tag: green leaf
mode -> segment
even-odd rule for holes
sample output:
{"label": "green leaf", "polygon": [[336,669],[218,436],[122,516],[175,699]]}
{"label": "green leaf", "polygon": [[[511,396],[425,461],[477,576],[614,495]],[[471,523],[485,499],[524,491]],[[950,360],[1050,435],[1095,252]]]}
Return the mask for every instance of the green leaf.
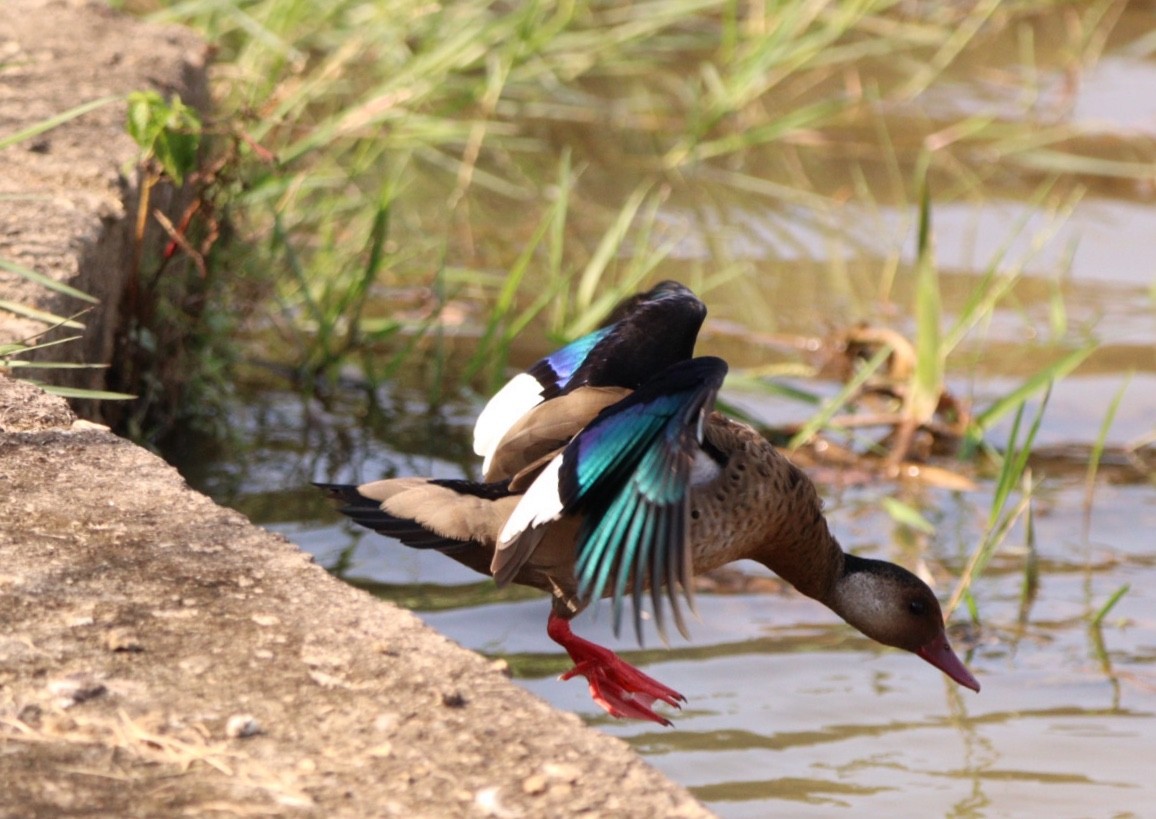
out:
{"label": "green leaf", "polygon": [[146,158],[155,157],[167,174],[179,185],[185,175],[195,169],[202,130],[202,125],[197,114],[176,96],[168,103],[157,91],[133,92],[128,97],[128,108],[125,129],[138,145]]}

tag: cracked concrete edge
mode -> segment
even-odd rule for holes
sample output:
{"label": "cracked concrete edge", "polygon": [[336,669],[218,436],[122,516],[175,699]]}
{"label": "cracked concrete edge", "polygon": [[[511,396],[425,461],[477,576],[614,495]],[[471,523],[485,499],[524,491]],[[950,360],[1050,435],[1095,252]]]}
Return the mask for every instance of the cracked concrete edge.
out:
{"label": "cracked concrete edge", "polygon": [[[74,415],[62,401],[0,374],[0,623],[0,815],[212,815],[243,811],[266,815],[364,816],[708,816],[706,809],[617,740],[592,730],[509,682],[492,664],[432,631],[411,614],[334,580],[294,546],[186,487],[176,472],[153,455]],[[0,154],[0,256],[101,296],[103,308],[86,318],[85,351],[90,360],[105,360],[126,275],[134,188],[123,172],[136,150],[123,134],[123,105],[112,105]],[[8,0],[0,28],[0,133],[9,133],[88,99],[152,86],[204,105],[206,48],[187,31],[128,20],[88,0]],[[0,295],[57,312],[71,308],[58,297],[0,271]],[[40,328],[17,320],[0,322],[0,342]]]}
{"label": "cracked concrete edge", "polygon": [[[139,150],[125,129],[127,93],[152,89],[176,95],[201,112],[208,109],[207,46],[185,28],[145,24],[122,16],[96,0],[5,0],[0,22],[0,135],[14,134],[88,102],[109,98],[120,99],[0,151],[0,257],[97,298],[95,305],[29,281],[0,268],[0,290],[7,301],[78,321],[84,328],[52,327],[53,323],[0,311],[0,344],[31,339],[41,344],[79,335],[79,340],[43,347],[20,356],[28,361],[106,364],[111,360],[126,286],[130,281],[138,190],[135,168]],[[37,369],[34,376],[43,383],[90,389],[103,388],[104,369]],[[188,200],[188,194],[161,183],[150,194],[150,209],[163,211],[175,223]],[[154,258],[166,237],[151,219],[142,257]],[[86,404],[81,412],[91,415],[96,408]]]}

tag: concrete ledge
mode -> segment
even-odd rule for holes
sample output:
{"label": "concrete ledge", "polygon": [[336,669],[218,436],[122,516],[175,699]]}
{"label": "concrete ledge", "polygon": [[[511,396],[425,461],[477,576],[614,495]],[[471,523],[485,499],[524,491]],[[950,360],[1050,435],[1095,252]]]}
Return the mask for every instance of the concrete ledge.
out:
{"label": "concrete ledge", "polygon": [[[509,682],[492,664],[430,630],[412,615],[331,578],[297,548],[194,492],[159,458],[75,416],[62,401],[0,374],[0,763],[0,816],[129,816],[289,815],[294,816],[707,816],[702,806],[643,762],[622,742],[588,729]],[[135,193],[120,171],[135,152],[121,132],[123,106],[109,106],[34,143],[0,151],[0,255],[101,296],[103,311],[89,317],[84,353],[91,361],[106,360],[127,267],[126,221]],[[6,0],[0,24],[0,133],[10,133],[89,98],[148,87],[204,89],[204,48],[188,32],[140,25],[89,2]],[[57,297],[0,273],[0,296],[68,313]],[[0,321],[0,340],[21,337],[28,325]]]}

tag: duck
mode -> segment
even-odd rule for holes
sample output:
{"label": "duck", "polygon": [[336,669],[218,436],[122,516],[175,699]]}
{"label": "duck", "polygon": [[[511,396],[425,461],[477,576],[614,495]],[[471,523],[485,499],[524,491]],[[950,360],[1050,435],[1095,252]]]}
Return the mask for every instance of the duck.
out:
{"label": "duck", "polygon": [[708,309],[692,290],[678,282],[666,281],[620,302],[597,329],[550,354],[507,382],[481,410],[474,429],[474,450],[482,459],[481,480],[402,477],[356,485],[317,483],[352,521],[415,548],[436,550],[505,586],[512,583],[543,590],[551,599],[546,633],[566,651],[575,665],[560,678],[585,677],[593,700],[611,716],[673,724],[653,707],[660,702],[677,709],[686,701],[683,695],[632,666],[613,651],[574,634],[570,621],[594,602],[608,598],[617,637],[628,602],[640,644],[647,610],[664,642],[668,615],[681,635],[689,635],[684,608],[694,613],[693,577],[745,558],[761,564],[871,639],[918,655],[958,684],[978,692],[981,685],[950,647],[939,602],[925,582],[898,564],[845,552],[831,532],[815,484],[756,430],[715,410],[714,404],[729,367],[721,358],[693,354]]}

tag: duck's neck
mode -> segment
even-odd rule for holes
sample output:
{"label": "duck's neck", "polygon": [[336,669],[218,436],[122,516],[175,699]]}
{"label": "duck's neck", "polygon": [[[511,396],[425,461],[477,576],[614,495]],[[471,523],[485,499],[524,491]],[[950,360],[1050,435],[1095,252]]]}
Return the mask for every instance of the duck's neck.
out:
{"label": "duck's neck", "polygon": [[[822,511],[822,503],[812,482],[753,428],[715,414],[707,425],[705,446],[720,465],[717,477],[693,496],[703,520],[698,522],[698,540],[711,544],[700,565],[696,558],[696,570],[708,569],[731,560],[749,558],[762,563],[801,592],[830,606],[844,572],[844,553],[831,534]],[[718,549],[721,541],[729,541],[729,545]],[[692,520],[700,514],[692,510]]]}
{"label": "duck's neck", "polygon": [[762,553],[755,558],[793,586],[800,592],[833,608],[836,587],[845,570],[845,561],[849,558],[829,531],[825,519],[817,511],[815,519],[809,523],[789,526],[774,542],[768,543]]}

